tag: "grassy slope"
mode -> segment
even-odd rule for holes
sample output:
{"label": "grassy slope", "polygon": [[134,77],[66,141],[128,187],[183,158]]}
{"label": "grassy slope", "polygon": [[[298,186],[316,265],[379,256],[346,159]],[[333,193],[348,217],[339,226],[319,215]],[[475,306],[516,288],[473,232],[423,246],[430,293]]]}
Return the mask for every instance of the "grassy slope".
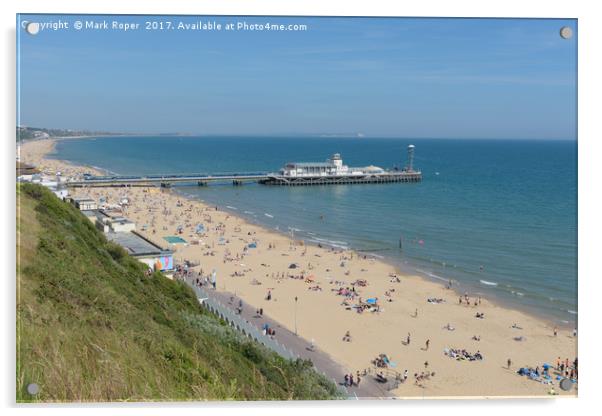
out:
{"label": "grassy slope", "polygon": [[[287,361],[239,335],[200,307],[192,291],[183,284],[171,281],[158,273],[145,278],[143,265],[127,255],[123,249],[107,241],[82,214],[41,187],[27,184],[18,188],[19,217],[17,227],[18,239],[17,366],[17,401],[114,401],[233,399],[324,399],[336,396],[335,386],[313,371],[309,363]],[[25,391],[29,382],[40,385],[40,393],[33,397]]]}

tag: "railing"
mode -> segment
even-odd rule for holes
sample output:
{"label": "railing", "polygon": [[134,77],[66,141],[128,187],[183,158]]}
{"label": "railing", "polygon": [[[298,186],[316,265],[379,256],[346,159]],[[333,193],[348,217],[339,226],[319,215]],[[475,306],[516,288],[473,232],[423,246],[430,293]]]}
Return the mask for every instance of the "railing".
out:
{"label": "railing", "polygon": [[285,358],[293,360],[300,358],[299,356],[286,348],[275,340],[264,334],[255,326],[251,324],[235,313],[229,308],[216,299],[212,299],[206,291],[190,282],[186,282],[192,287],[203,306],[216,315],[225,321],[234,328],[241,332],[246,336],[258,342]]}
{"label": "railing", "polygon": [[[254,325],[250,323],[237,314],[218,300],[211,297],[203,288],[196,285],[190,280],[186,279],[185,281],[193,290],[197,296],[201,304],[212,313],[225,321],[232,327],[251,339],[261,344],[286,359],[295,360],[301,358],[300,356],[277,341],[269,336],[264,334]],[[337,387],[348,399],[353,399],[346,387],[341,385],[333,377],[333,381]],[[327,374],[321,371],[324,376],[328,378]],[[315,366],[314,370],[320,372]]]}

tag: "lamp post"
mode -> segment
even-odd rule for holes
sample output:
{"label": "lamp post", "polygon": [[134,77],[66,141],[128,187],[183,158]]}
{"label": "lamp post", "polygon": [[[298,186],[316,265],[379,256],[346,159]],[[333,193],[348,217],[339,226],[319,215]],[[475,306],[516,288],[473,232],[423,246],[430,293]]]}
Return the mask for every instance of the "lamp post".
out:
{"label": "lamp post", "polygon": [[294,318],[295,332],[296,337],[297,335],[297,308],[298,298],[296,295],[294,299],[295,300],[294,313]]}

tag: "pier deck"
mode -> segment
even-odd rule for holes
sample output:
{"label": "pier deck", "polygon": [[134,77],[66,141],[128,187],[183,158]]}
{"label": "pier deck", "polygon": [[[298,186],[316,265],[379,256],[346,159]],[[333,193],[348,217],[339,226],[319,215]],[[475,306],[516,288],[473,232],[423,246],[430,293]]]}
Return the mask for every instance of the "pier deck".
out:
{"label": "pier deck", "polygon": [[368,184],[402,182],[419,182],[422,178],[421,172],[391,171],[379,174],[374,174],[339,176],[306,176],[292,177],[274,174],[260,173],[216,174],[212,175],[202,174],[195,175],[191,174],[178,175],[120,176],[90,176],[81,180],[64,182],[67,187],[119,187],[132,186],[149,187],[154,186],[169,187],[173,184],[192,184],[206,187],[209,183],[230,182],[234,185],[241,185],[247,182],[255,182],[265,185],[290,186],[329,185],[348,184]]}
{"label": "pier deck", "polygon": [[164,175],[132,176],[92,176],[76,181],[71,181],[64,183],[69,187],[112,187],[135,186],[148,187],[155,186],[168,187],[174,184],[194,184],[200,186],[206,186],[210,183],[227,182],[231,182],[235,185],[240,185],[245,182],[257,182],[268,177],[266,173],[251,173],[243,174],[229,173],[227,174],[198,174]]}

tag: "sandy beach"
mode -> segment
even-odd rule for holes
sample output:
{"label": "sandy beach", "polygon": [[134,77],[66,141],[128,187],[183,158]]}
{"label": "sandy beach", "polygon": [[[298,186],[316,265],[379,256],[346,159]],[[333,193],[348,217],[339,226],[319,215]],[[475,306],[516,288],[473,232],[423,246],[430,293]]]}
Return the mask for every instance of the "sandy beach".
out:
{"label": "sandy beach", "polygon": [[[507,308],[468,293],[464,294],[418,276],[403,275],[390,264],[353,251],[307,245],[286,235],[250,223],[222,207],[211,206],[199,201],[186,199],[172,190],[153,188],[80,188],[70,191],[78,196],[88,196],[115,205],[125,196],[130,202],[123,215],[136,222],[138,231],[157,244],[175,251],[175,259],[180,262],[187,260],[199,265],[194,269],[206,275],[215,269],[217,274],[217,290],[234,293],[243,299],[247,307],[260,308],[291,331],[296,327],[299,335],[327,353],[353,373],[374,367],[371,360],[385,353],[390,363],[389,368],[402,374],[407,370],[409,378],[392,393],[399,397],[482,397],[531,396],[550,397],[550,386],[516,374],[520,367],[542,368],[544,362],[555,366],[559,358],[572,363],[577,353],[577,338],[568,328],[554,328],[553,324],[520,311]],[[55,141],[50,139],[27,142],[20,149],[20,160],[38,167],[45,174],[60,172],[62,176],[78,176],[94,170],[45,157],[53,150]],[[452,357],[452,350],[465,350],[470,355],[481,355],[483,359],[459,360]],[[577,384],[567,393],[554,382],[553,390],[560,396],[577,396]],[[169,244],[163,237],[178,235],[187,243]],[[415,374],[430,373],[428,378],[416,381]],[[205,232],[200,234],[195,233],[197,224],[204,224]],[[351,341],[343,340],[348,331]],[[555,370],[549,370],[555,380]]]}

